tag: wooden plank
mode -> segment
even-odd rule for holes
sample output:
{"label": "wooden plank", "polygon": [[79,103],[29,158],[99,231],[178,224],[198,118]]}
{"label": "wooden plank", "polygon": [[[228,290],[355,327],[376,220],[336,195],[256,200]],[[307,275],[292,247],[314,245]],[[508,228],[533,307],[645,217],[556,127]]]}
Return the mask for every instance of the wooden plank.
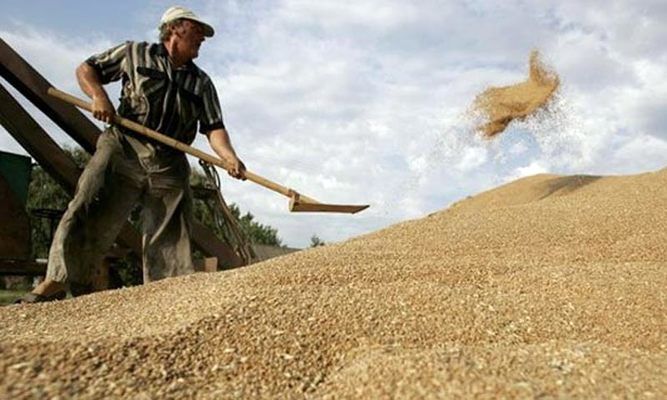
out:
{"label": "wooden plank", "polygon": [[200,272],[214,272],[218,271],[218,262],[217,258],[213,257],[208,257],[202,259],[194,260],[195,271]]}
{"label": "wooden plank", "polygon": [[0,259],[0,275],[32,276],[42,276],[46,274],[46,260],[37,261],[25,260],[4,260]]}
{"label": "wooden plank", "polygon": [[196,248],[209,257],[216,257],[218,260],[218,269],[228,269],[246,265],[235,252],[228,245],[217,238],[212,230],[198,222],[192,224],[192,237],[195,237],[199,240],[192,241]]}

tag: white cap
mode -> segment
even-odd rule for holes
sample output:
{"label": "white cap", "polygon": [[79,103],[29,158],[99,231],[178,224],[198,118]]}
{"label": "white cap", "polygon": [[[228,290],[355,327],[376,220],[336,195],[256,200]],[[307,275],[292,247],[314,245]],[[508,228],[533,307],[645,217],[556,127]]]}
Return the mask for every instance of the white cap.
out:
{"label": "white cap", "polygon": [[191,20],[197,22],[201,24],[204,30],[204,35],[207,37],[212,37],[214,34],[214,30],[212,26],[203,21],[195,14],[190,10],[180,6],[174,6],[167,9],[163,15],[160,21],[160,27],[167,23],[171,22],[178,19],[186,19]]}

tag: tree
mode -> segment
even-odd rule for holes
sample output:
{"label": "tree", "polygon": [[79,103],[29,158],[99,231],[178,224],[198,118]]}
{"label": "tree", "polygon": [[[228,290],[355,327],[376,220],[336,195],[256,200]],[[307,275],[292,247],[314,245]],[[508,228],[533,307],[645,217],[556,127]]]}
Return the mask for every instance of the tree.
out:
{"label": "tree", "polygon": [[311,240],[310,247],[317,247],[326,245],[326,242],[325,242],[318,237],[317,235],[313,234],[310,239]]}

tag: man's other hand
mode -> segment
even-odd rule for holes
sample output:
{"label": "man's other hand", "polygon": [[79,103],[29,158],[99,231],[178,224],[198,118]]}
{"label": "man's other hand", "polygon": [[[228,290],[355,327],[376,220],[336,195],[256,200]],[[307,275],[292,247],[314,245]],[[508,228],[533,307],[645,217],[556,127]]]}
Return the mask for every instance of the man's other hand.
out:
{"label": "man's other hand", "polygon": [[107,96],[93,96],[92,109],[93,117],[108,124],[112,123],[115,113],[115,109],[110,101]]}
{"label": "man's other hand", "polygon": [[227,171],[229,175],[237,179],[246,180],[246,178],[245,174],[246,168],[242,161],[237,158],[236,158],[230,162],[230,165]]}

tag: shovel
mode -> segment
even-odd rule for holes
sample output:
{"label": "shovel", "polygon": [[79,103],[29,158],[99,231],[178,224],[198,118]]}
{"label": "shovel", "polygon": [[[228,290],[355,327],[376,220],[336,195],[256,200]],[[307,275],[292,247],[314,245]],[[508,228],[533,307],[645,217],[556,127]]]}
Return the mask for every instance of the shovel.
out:
{"label": "shovel", "polygon": [[[246,170],[245,177],[249,180],[267,188],[290,198],[289,206],[289,210],[293,212],[322,212],[349,213],[353,214],[363,210],[369,207],[369,205],[350,205],[330,204],[322,203],[312,198],[302,195],[294,190],[281,185]],[[198,158],[208,163],[227,169],[226,163],[222,160],[176,140],[128,119],[115,115],[112,122],[171,147]],[[50,95],[85,110],[92,112],[92,105],[81,99],[51,87],[47,92]]]}

